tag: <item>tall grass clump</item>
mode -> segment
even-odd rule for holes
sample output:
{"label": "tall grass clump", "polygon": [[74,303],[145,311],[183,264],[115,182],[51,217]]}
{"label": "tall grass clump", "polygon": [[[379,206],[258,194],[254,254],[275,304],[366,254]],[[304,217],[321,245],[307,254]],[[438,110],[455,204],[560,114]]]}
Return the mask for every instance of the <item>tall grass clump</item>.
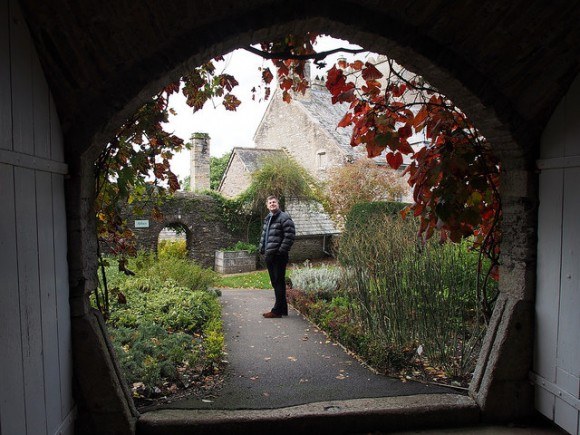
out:
{"label": "tall grass clump", "polygon": [[436,240],[422,241],[417,238],[418,222],[410,218],[403,220],[397,212],[398,206],[374,204],[368,205],[361,204],[352,210],[339,247],[339,259],[345,269],[345,285],[348,296],[353,300],[352,308],[355,314],[368,330],[375,332],[375,336],[387,346],[393,346],[405,354],[424,353],[430,364],[442,367],[452,376],[464,376],[473,370],[477,348],[484,331],[483,317],[480,312],[477,300],[478,254],[470,251],[468,243],[439,245]]}

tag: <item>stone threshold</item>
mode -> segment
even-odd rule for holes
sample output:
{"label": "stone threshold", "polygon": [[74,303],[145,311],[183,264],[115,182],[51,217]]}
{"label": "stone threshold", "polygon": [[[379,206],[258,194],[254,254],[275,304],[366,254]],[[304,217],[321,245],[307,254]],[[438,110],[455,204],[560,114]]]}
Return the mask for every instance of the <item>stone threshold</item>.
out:
{"label": "stone threshold", "polygon": [[137,423],[137,435],[170,434],[174,435],[189,434],[251,434],[271,433],[276,435],[290,433],[346,434],[376,432],[391,432],[397,430],[446,428],[472,426],[480,423],[480,409],[469,396],[450,394],[425,394],[420,395],[321,402],[276,409],[228,410],[197,410],[167,409],[150,411],[142,415]]}

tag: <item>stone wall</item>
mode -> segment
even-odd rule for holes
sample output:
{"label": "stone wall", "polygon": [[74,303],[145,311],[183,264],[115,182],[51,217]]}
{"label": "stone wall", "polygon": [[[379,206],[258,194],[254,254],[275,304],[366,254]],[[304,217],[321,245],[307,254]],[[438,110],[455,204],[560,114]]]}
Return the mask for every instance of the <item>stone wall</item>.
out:
{"label": "stone wall", "polygon": [[239,251],[215,251],[215,271],[222,274],[228,274],[250,272],[256,270],[257,262],[257,254],[244,250]]}
{"label": "stone wall", "polygon": [[[124,216],[128,221],[131,228],[136,235],[138,248],[148,250],[157,251],[158,237],[163,228],[170,226],[179,226],[185,230],[189,257],[205,267],[213,267],[215,251],[232,245],[240,239],[228,229],[223,221],[220,203],[211,196],[188,193],[177,193],[175,197],[168,200],[161,208],[163,215],[163,220],[158,222],[143,216],[135,216],[129,210]],[[148,220],[149,227],[145,228],[135,228],[135,220]]]}
{"label": "stone wall", "polygon": [[302,262],[306,260],[319,259],[328,256],[331,248],[331,236],[327,236],[325,244],[322,236],[297,238],[290,252],[289,260],[292,262]]}

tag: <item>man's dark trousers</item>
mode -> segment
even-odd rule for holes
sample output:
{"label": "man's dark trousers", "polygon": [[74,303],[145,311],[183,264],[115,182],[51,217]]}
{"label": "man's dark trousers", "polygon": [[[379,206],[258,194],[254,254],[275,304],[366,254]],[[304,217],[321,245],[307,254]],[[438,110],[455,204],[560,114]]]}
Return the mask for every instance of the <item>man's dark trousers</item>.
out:
{"label": "man's dark trousers", "polygon": [[275,295],[275,304],[271,311],[274,313],[282,315],[288,315],[288,308],[286,296],[286,288],[285,273],[288,260],[288,254],[277,253],[279,254],[273,254],[267,255],[265,259],[270,278],[271,283],[274,289]]}

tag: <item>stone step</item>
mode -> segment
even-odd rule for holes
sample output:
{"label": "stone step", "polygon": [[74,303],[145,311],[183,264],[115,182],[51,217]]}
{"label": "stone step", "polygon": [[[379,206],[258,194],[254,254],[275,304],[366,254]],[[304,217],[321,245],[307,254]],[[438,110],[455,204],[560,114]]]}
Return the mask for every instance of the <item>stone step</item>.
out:
{"label": "stone step", "polygon": [[299,433],[340,434],[399,431],[412,429],[461,427],[478,425],[480,421],[480,411],[472,399],[464,395],[446,394],[424,394],[419,395],[313,403],[285,408],[253,410],[197,410],[167,409],[151,411],[142,415],[137,423],[137,435],[222,434],[295,434]]}

